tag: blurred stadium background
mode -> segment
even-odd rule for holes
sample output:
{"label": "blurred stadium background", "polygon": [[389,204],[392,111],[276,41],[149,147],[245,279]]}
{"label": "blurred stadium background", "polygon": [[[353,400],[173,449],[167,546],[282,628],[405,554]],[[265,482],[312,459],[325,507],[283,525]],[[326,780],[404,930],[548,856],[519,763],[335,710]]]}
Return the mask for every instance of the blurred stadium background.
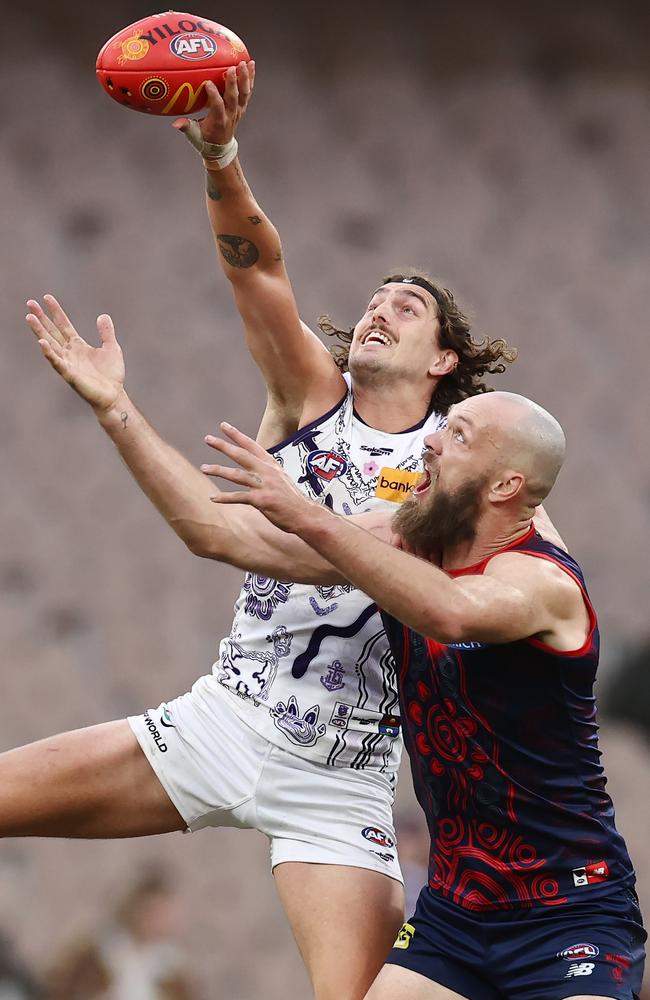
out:
{"label": "blurred stadium background", "polygon": [[[301,312],[310,325],[322,311],[352,325],[383,272],[397,263],[424,266],[445,279],[477,317],[476,331],[504,336],[520,348],[520,360],[498,384],[528,394],[552,410],[568,430],[569,460],[548,509],[589,577],[605,640],[600,688],[604,756],[619,821],[637,867],[642,905],[650,909],[650,760],[650,640],[646,541],[649,527],[648,278],[650,239],[649,7],[631,0],[519,3],[502,0],[304,4],[251,1],[244,5],[203,4],[196,12],[227,24],[245,39],[258,63],[257,91],[240,135],[242,163],[262,204],[280,228]],[[3,107],[0,122],[2,372],[0,452],[4,479],[0,559],[2,682],[0,749],[139,710],[186,690],[210,665],[229,620],[240,574],[190,556],[132,483],[84,405],[48,370],[23,323],[25,298],[55,291],[87,337],[99,312],[112,312],[127,358],[127,388],[158,429],[197,463],[207,458],[201,437],[224,417],[253,432],[265,401],[262,384],[246,354],[228,286],[218,273],[204,212],[201,163],[167,122],[124,111],[105,98],[94,79],[95,52],[110,34],[154,9],[150,4],[117,0],[107,5],[37,2],[3,7],[0,36]],[[264,839],[256,833],[209,832],[126,843],[7,841],[0,845],[0,924],[38,978],[44,978],[64,949],[99,925],[142,870],[154,862],[174,881],[186,907],[180,940],[192,972],[194,998],[224,1000],[310,996],[308,983],[274,893]],[[398,802],[410,825],[413,803],[405,771]]]}

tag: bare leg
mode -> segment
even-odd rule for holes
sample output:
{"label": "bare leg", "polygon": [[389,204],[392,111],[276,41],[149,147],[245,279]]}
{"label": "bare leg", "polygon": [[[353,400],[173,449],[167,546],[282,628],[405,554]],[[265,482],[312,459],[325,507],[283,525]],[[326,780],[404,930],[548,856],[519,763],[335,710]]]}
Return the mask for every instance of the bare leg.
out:
{"label": "bare leg", "polygon": [[367,994],[365,1000],[467,1000],[460,995],[416,972],[394,965],[385,965],[378,977]]}
{"label": "bare leg", "polygon": [[186,826],[153,771],[127,722],[121,720],[66,733],[0,754],[0,837],[33,836],[83,838],[110,838],[133,837],[183,830]]}
{"label": "bare leg", "polygon": [[404,890],[399,882],[383,874],[364,869],[345,866],[290,862],[276,866],[274,873],[279,894],[313,985],[316,1000],[362,1000],[382,965],[396,938],[403,920]]}
{"label": "bare leg", "polygon": [[[467,999],[443,986],[430,980],[426,977],[414,972],[395,965],[385,965],[367,994],[364,1000],[467,1000]],[[575,996],[567,1000],[609,1000],[609,998],[597,997]]]}

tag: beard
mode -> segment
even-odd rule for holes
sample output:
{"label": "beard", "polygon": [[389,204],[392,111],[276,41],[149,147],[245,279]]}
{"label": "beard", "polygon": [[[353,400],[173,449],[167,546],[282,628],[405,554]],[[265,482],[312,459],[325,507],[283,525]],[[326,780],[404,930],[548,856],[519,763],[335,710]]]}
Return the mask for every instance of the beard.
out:
{"label": "beard", "polygon": [[478,480],[466,483],[454,492],[449,492],[438,486],[434,486],[431,496],[422,501],[411,498],[402,505],[393,519],[392,528],[402,539],[408,549],[422,558],[440,564],[444,552],[471,541],[475,538],[481,507],[482,492],[487,480],[483,476]]}

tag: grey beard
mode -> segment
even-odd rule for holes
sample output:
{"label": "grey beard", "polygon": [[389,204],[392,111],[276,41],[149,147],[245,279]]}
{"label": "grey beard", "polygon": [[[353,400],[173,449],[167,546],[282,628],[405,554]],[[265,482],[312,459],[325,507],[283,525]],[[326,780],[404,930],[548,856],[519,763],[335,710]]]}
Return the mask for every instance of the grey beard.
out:
{"label": "grey beard", "polygon": [[408,548],[423,558],[437,563],[441,562],[443,553],[474,539],[481,508],[481,498],[486,479],[467,483],[451,494],[434,485],[432,496],[423,502],[412,498],[405,502],[394,517],[392,525],[395,532],[400,535]]}

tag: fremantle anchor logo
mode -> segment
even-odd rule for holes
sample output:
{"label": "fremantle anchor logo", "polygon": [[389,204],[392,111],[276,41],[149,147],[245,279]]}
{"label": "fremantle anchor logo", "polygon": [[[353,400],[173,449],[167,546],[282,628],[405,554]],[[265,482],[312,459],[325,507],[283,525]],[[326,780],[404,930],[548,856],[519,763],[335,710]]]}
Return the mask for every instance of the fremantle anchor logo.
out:
{"label": "fremantle anchor logo", "polygon": [[331,692],[342,689],[345,683],[343,679],[344,671],[340,661],[335,660],[327,667],[327,674],[320,676],[320,681],[327,690]]}

